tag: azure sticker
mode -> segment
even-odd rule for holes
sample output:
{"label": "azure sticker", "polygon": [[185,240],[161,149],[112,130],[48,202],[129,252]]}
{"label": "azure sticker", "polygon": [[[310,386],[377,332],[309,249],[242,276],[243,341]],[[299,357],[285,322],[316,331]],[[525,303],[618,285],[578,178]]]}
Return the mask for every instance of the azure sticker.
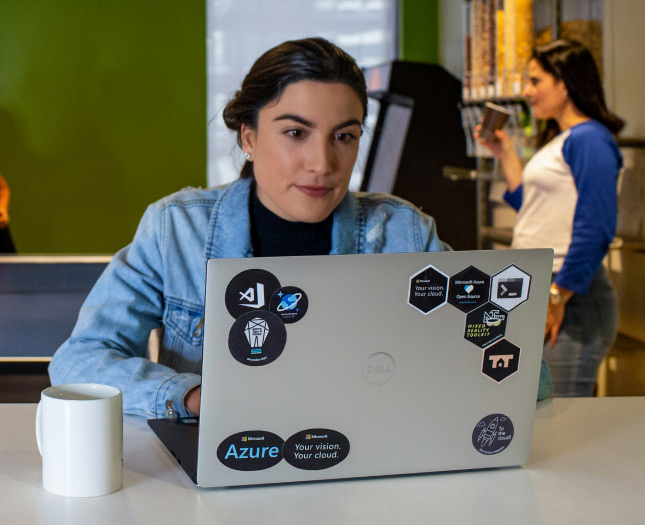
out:
{"label": "azure sticker", "polygon": [[283,450],[285,460],[294,467],[305,470],[320,470],[332,467],[340,463],[348,456],[350,449],[349,440],[341,433],[333,430],[317,428],[301,431],[288,438],[284,445]]}
{"label": "azure sticker", "polygon": [[500,453],[508,447],[513,439],[514,429],[512,422],[508,417],[502,414],[492,414],[480,420],[473,430],[472,439],[473,445],[478,452],[485,455],[492,455]]}
{"label": "azure sticker", "polygon": [[281,354],[286,344],[287,335],[285,327],[281,319],[271,312],[263,310],[254,312],[249,312],[239,317],[233,324],[229,333],[229,349],[234,358],[241,363],[251,366],[260,366],[268,364],[276,360]]}
{"label": "azure sticker", "polygon": [[227,287],[225,294],[225,302],[227,309],[232,316],[237,318],[245,313],[262,310],[269,310],[269,301],[274,292],[280,288],[280,283],[276,277],[268,271],[260,269],[252,269],[241,272],[232,279]]}
{"label": "azure sticker", "polygon": [[218,446],[217,457],[222,464],[229,468],[240,471],[252,471],[263,470],[274,466],[282,460],[282,450],[284,442],[280,437],[270,432],[254,430],[235,434],[227,438]]}
{"label": "azure sticker", "polygon": [[430,265],[411,277],[409,281],[408,298],[408,304],[425,315],[445,304],[448,291],[448,276],[441,272],[431,265]]}
{"label": "azure sticker", "polygon": [[448,302],[454,306],[467,313],[487,302],[488,302],[490,287],[490,276],[471,266],[450,278],[449,285],[449,289]]}
{"label": "azure sticker", "polygon": [[308,307],[308,298],[304,291],[299,288],[291,286],[285,286],[273,293],[270,302],[270,311],[274,313],[281,318],[284,323],[294,323],[303,318],[307,311]]}

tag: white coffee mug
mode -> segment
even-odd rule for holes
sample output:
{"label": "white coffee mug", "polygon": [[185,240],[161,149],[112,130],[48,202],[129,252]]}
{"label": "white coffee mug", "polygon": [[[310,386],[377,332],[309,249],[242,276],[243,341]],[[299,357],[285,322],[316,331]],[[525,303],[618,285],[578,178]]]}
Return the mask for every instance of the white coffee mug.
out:
{"label": "white coffee mug", "polygon": [[49,492],[59,495],[77,497],[89,497],[109,494],[122,488],[123,429],[122,394],[118,388],[106,385],[86,383],[53,386],[43,390],[36,414],[36,438],[43,462],[43,487]]}

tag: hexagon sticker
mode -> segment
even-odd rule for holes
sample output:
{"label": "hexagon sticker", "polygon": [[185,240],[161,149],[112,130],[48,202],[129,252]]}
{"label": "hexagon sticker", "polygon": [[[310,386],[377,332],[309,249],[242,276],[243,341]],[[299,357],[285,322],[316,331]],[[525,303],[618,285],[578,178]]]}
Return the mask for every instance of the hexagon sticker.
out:
{"label": "hexagon sticker", "polygon": [[499,383],[519,370],[520,352],[520,348],[505,338],[484,350],[482,366],[482,373]]}
{"label": "hexagon sticker", "polygon": [[488,301],[490,288],[490,276],[472,266],[456,274],[450,278],[449,285],[448,303],[449,303],[466,313],[480,306]]}
{"label": "hexagon sticker", "polygon": [[466,315],[466,324],[464,334],[464,338],[481,348],[483,348],[504,337],[508,313],[495,304],[489,302]]}
{"label": "hexagon sticker", "polygon": [[446,302],[448,287],[448,277],[433,266],[429,265],[418,273],[410,278],[408,298],[408,304],[426,315],[437,308],[441,306]]}
{"label": "hexagon sticker", "polygon": [[515,266],[514,264],[492,277],[490,300],[494,303],[509,311],[528,299],[530,286],[531,276]]}

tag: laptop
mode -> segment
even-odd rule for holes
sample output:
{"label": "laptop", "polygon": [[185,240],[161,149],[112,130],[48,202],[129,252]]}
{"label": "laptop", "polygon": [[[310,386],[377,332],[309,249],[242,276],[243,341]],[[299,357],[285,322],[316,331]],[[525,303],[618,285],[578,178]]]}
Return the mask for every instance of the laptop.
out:
{"label": "laptop", "polygon": [[541,249],[232,259],[212,259],[207,262],[201,404],[200,419],[150,419],[150,425],[197,486],[224,487],[398,475],[518,466],[529,460],[553,256],[553,250]]}

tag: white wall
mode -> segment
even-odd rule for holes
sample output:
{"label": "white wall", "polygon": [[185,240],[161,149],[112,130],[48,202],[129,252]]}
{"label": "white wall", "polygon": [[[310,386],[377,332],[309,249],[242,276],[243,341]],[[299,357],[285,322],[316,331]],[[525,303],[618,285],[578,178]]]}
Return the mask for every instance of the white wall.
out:
{"label": "white wall", "polygon": [[645,2],[630,0],[605,0],[604,27],[603,25],[604,50],[605,90],[609,107],[626,120],[627,124],[621,135],[627,137],[645,137],[645,99],[643,95],[645,84],[645,31],[642,24],[645,19]]}

